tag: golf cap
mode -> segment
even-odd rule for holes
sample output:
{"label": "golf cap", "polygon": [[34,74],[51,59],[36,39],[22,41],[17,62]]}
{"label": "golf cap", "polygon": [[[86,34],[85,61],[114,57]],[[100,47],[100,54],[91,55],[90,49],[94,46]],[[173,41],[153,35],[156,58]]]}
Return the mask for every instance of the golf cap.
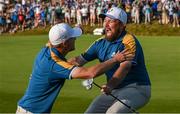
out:
{"label": "golf cap", "polygon": [[121,21],[125,26],[127,22],[127,16],[126,12],[122,9],[117,7],[113,7],[109,9],[106,13],[102,14],[99,15],[99,17],[103,18],[108,17],[112,19],[117,19]]}
{"label": "golf cap", "polygon": [[52,27],[49,32],[49,40],[52,45],[57,45],[69,39],[79,37],[82,33],[82,32],[81,28],[77,27],[72,28],[69,24],[63,23],[59,23],[61,24],[57,24]]}

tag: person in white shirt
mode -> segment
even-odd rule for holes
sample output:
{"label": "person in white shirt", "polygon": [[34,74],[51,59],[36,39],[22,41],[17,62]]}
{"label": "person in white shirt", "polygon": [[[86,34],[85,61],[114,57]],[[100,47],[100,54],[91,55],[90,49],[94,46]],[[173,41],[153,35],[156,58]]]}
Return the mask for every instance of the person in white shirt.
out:
{"label": "person in white shirt", "polygon": [[96,8],[95,4],[91,4],[90,7],[90,24],[91,26],[95,26],[96,16]]}
{"label": "person in white shirt", "polygon": [[81,10],[82,16],[82,23],[83,25],[87,25],[88,23],[88,10],[84,5]]}
{"label": "person in white shirt", "polygon": [[71,23],[70,16],[70,10],[68,6],[66,4],[65,9],[65,22],[70,24]]}
{"label": "person in white shirt", "polygon": [[77,23],[78,25],[82,25],[82,19],[81,8],[82,7],[78,6],[76,11]]}
{"label": "person in white shirt", "polygon": [[71,21],[72,23],[76,23],[76,9],[73,5],[71,8]]}

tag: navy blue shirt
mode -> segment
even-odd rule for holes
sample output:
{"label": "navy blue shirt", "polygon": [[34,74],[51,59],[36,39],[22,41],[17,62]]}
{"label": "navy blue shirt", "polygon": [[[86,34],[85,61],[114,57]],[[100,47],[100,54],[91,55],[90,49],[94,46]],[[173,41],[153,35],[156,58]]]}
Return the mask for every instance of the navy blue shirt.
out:
{"label": "navy blue shirt", "polygon": [[[131,51],[130,52],[134,54],[134,58],[132,61],[132,66],[126,77],[125,77],[117,88],[125,86],[132,83],[136,83],[140,85],[150,85],[150,82],[147,70],[145,65],[143,51],[141,46],[137,39],[132,35],[127,33],[125,30],[116,41],[111,42],[109,41],[104,38],[99,39],[92,44],[86,51],[86,52],[82,54],[82,57],[87,61],[91,61],[95,59],[99,59],[100,62],[103,62],[107,60],[112,58],[114,54],[116,54],[119,50],[120,52],[123,50],[127,48]],[[121,64],[116,64],[116,65],[106,72],[107,80],[111,79],[113,75],[120,65]]]}
{"label": "navy blue shirt", "polygon": [[67,79],[71,79],[71,71],[76,67],[66,62],[66,59],[54,48],[44,47],[37,56],[36,60],[35,61],[32,73],[32,76],[30,77],[30,81],[27,89],[24,96],[19,100],[18,105],[27,110],[34,113],[48,113],[50,112],[54,102],[64,84],[66,78]]}

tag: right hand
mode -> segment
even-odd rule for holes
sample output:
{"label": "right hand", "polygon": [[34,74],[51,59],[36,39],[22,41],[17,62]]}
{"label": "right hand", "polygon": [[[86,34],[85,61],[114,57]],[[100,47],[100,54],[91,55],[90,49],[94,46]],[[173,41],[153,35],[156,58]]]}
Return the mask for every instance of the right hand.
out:
{"label": "right hand", "polygon": [[112,57],[118,62],[130,61],[133,60],[134,56],[135,55],[130,52],[129,53],[129,49],[126,49],[121,52],[118,52]]}
{"label": "right hand", "polygon": [[73,65],[80,66],[78,62],[77,63],[78,59],[77,57],[73,57],[75,58],[71,58],[67,60],[67,62]]}
{"label": "right hand", "polygon": [[112,88],[108,87],[110,86],[104,85],[102,86],[101,87],[101,92],[108,95],[111,94]]}

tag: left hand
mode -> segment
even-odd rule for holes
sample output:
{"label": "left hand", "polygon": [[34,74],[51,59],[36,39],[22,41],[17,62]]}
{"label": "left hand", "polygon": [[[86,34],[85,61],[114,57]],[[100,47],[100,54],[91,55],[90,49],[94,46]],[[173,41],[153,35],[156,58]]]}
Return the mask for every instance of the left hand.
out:
{"label": "left hand", "polygon": [[128,49],[123,50],[122,52],[118,52],[113,56],[113,60],[114,59],[118,62],[130,61],[133,60],[134,55],[128,51],[130,50]]}
{"label": "left hand", "polygon": [[110,87],[106,85],[102,85],[101,89],[101,93],[102,92],[105,94],[109,95],[111,93],[112,89],[111,87],[110,89]]}

